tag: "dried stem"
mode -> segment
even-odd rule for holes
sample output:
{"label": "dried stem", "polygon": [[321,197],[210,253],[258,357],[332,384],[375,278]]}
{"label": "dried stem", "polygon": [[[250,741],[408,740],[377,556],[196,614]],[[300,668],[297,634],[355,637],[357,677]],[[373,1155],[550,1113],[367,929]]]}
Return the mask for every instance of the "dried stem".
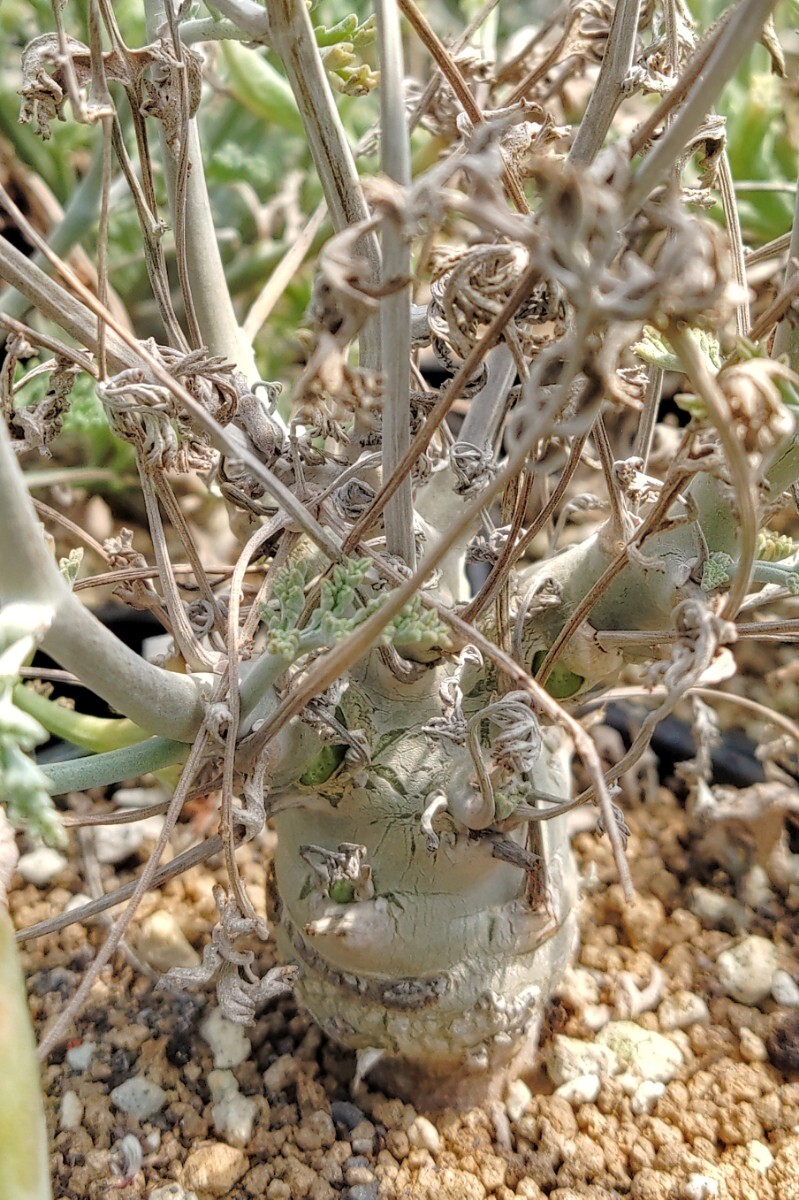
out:
{"label": "dried stem", "polygon": [[576,164],[589,164],[595,159],[603,144],[619,105],[625,96],[637,39],[641,0],[618,0],[615,6],[608,38],[599,75],[569,154],[569,161]]}
{"label": "dried stem", "polygon": [[[410,441],[410,387],[409,368],[411,345],[410,314],[411,295],[410,284],[411,258],[410,245],[399,211],[386,218],[383,227],[382,253],[384,286],[395,280],[408,282],[387,294],[381,306],[384,385],[382,428],[382,457],[383,477],[388,479],[407,453]],[[384,173],[405,189],[411,182],[410,150],[403,92],[403,58],[399,15],[395,0],[376,0],[379,58],[381,73],[380,93],[381,115],[381,166]],[[388,500],[385,511],[386,546],[389,553],[398,556],[412,569],[415,565],[414,517],[411,475],[407,472],[396,492]]]}

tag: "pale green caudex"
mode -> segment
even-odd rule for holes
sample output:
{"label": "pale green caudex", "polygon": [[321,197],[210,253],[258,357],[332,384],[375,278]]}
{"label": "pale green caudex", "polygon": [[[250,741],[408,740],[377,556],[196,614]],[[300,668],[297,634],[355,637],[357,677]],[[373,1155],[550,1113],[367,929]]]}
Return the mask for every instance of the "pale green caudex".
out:
{"label": "pale green caudex", "polygon": [[[78,993],[44,1037],[43,1054],[62,1036],[132,918],[140,895],[182,864],[222,850],[231,882],[200,969],[172,975],[171,984],[215,981],[224,1011],[245,1022],[268,997],[290,988],[334,1039],[361,1052],[360,1068],[435,1098],[472,1098],[530,1060],[544,1006],[575,950],[577,885],[565,815],[578,804],[596,803],[626,888],[625,831],[613,786],[644,752],[655,724],[700,682],[724,675],[738,612],[798,591],[797,549],[766,529],[799,474],[794,363],[767,355],[772,328],[791,330],[792,278],[752,328],[721,122],[711,111],[767,24],[774,0],[743,0],[700,41],[681,0],[618,3],[582,126],[571,126],[559,84],[581,27],[597,10],[567,5],[510,57],[499,36],[504,21],[469,8],[474,56],[453,57],[414,0],[378,0],[374,21],[351,17],[329,27],[300,0],[225,0],[196,13],[145,0],[149,47],[132,52],[107,0],[95,0],[85,44],[69,36],[70,5],[55,7],[55,27],[26,51],[22,116],[46,137],[55,118],[93,122],[104,147],[97,189],[102,247],[110,193],[120,177],[132,188],[162,337],[144,342],[108,303],[105,272],[94,294],[47,245],[4,191],[0,203],[39,255],[40,267],[0,238],[0,278],[21,296],[0,320],[9,335],[1,386],[11,434],[0,439],[2,600],[50,607],[43,647],[122,717],[91,721],[17,685],[6,689],[3,711],[99,753],[47,766],[52,794],[118,781],[186,760],[156,850],[123,912]],[[279,414],[279,386],[261,383],[226,288],[203,169],[201,42],[225,42],[215,61],[244,105],[305,140],[334,227],[317,260],[308,361]],[[187,669],[184,674],[143,663],[95,621],[57,567],[41,533],[12,449],[47,447],[68,401],[67,371],[92,378],[113,434],[134,447],[159,579],[145,594],[134,580],[143,563],[122,533],[104,551],[132,600],[158,610]],[[664,689],[627,755],[606,774],[575,712],[633,666]],[[197,469],[228,507],[242,546],[230,577],[209,579],[175,495],[175,477]],[[198,784],[220,793],[220,834],[163,869],[158,862],[187,794]],[[250,905],[234,852],[270,818],[277,832],[268,928]],[[379,83],[379,174],[363,178],[335,94],[369,105]],[[686,426],[656,430],[665,373],[681,373]],[[240,937],[273,933],[284,965],[260,976]],[[413,61],[430,55],[431,82],[409,107],[402,50],[415,43]],[[166,181],[178,287],[169,287],[157,198],[160,173]],[[46,398],[24,409],[26,371],[37,354],[52,373]],[[561,539],[572,513],[593,505],[608,512],[584,539]],[[193,571],[190,593],[167,550],[168,523]],[[419,371],[429,347],[450,376],[437,390]],[[728,232],[700,213],[718,186]],[[575,796],[570,761],[575,750],[588,787]],[[146,150],[157,124],[161,166],[155,174]],[[764,40],[779,66],[779,48],[768,25]]]}

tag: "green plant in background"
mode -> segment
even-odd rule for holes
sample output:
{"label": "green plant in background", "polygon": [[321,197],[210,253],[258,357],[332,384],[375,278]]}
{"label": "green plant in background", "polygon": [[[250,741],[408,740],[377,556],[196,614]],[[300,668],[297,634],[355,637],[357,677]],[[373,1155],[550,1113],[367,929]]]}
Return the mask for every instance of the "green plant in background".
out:
{"label": "green plant in background", "polygon": [[[48,177],[66,210],[96,213],[98,257],[90,287],[63,259],[76,242],[54,229],[55,253],[5,186],[0,203],[38,261],[0,239],[7,363],[0,380],[10,436],[0,439],[2,597],[9,603],[46,604],[55,615],[42,640],[53,659],[124,716],[96,724],[32,692],[12,693],[43,725],[96,754],[47,766],[53,795],[183,763],[158,842],[131,899],[70,1004],[43,1037],[43,1054],[61,1038],[131,921],[199,771],[220,791],[220,831],[185,863],[223,851],[230,885],[201,967],[170,977],[183,985],[215,980],[224,1011],[242,1021],[289,986],[333,1039],[360,1052],[360,1067],[433,1102],[487,1095],[531,1061],[544,1006],[574,954],[578,887],[568,840],[567,813],[593,802],[631,898],[616,781],[639,760],[657,723],[704,681],[729,675],[734,638],[751,634],[742,612],[796,594],[796,549],[769,528],[798,479],[792,265],[777,293],[750,306],[733,160],[714,110],[747,87],[746,121],[754,121],[758,89],[738,73],[761,34],[775,55],[769,0],[744,0],[700,40],[681,0],[621,0],[605,24],[593,5],[570,4],[506,54],[501,30],[515,31],[516,9],[465,12],[471,24],[450,51],[413,0],[377,0],[373,14],[308,9],[300,0],[230,0],[190,10],[145,0],[143,14],[92,0],[83,14],[55,8],[69,52],[50,34],[27,51],[19,81],[25,120],[44,135],[64,120],[93,162],[76,191],[62,165]],[[146,588],[129,536],[110,539],[103,551],[132,603],[156,610],[171,636],[180,672],[145,663],[102,629],[72,591],[41,536],[13,451],[57,448],[70,379],[78,422],[96,397],[107,437],[136,463],[157,581]],[[633,671],[657,701],[623,759],[605,772],[579,712]],[[270,919],[285,965],[258,977],[239,939],[267,931],[237,871],[236,850],[271,820],[277,832]],[[179,501],[180,477],[194,474],[226,509],[240,546],[222,583],[207,568]],[[685,426],[672,432],[658,425],[665,373],[680,373]],[[584,115],[573,124],[569,74],[591,70],[596,77]],[[782,234],[778,213],[764,205],[743,225],[746,237]],[[597,504],[607,513],[583,536],[562,537],[572,512]],[[412,88],[405,85],[404,49],[433,66]],[[727,233],[694,211],[718,193]],[[17,402],[18,383],[33,369],[28,406]],[[175,544],[191,569],[190,584],[175,572]],[[575,751],[586,785],[577,794],[571,772]]]}

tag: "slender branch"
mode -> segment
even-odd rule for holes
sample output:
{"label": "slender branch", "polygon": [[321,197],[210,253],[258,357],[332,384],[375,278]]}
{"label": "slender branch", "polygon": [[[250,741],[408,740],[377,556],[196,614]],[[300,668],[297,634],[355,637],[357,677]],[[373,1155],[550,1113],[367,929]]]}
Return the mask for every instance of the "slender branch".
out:
{"label": "slender branch", "polygon": [[[370,217],[352,152],[344,130],[316,43],[309,15],[304,0],[270,0],[268,11],[269,42],[281,60],[296,100],[334,227],[337,233],[352,225],[368,221]],[[361,364],[371,369],[379,368],[381,359],[379,321],[373,319],[366,323],[360,339]],[[374,281],[380,279],[380,250],[375,233],[369,232],[360,240],[359,246],[370,263]],[[252,7],[237,0],[221,10],[225,15],[237,20],[232,10]]]}
{"label": "slender branch", "polygon": [[255,41],[263,41],[268,39],[268,23],[267,13],[264,7],[249,0],[215,0],[214,6],[236,26],[244,31]]}
{"label": "slender branch", "polygon": [[725,147],[720,156],[718,170],[718,179],[725,221],[730,243],[730,258],[733,276],[741,291],[741,296],[736,306],[736,328],[739,337],[748,337],[751,324],[743,240],[733,178],[728,153]]}
{"label": "slender branch", "polygon": [[[412,0],[397,0],[400,9],[431,55],[458,99],[466,114],[475,126],[485,125],[485,117],[474,99],[462,74],[422,12]],[[524,213],[530,212],[528,204],[515,170],[503,160],[503,183],[508,195],[519,212]]]}
{"label": "slender branch", "polygon": [[[163,126],[159,127],[163,164],[174,228],[179,262],[185,270],[184,295],[188,314],[195,313],[198,332],[211,354],[221,355],[235,364],[251,382],[259,377],[252,349],[240,328],[233,307],[219,250],[206,184],[196,119],[190,117],[184,124],[181,136],[181,149],[177,159],[165,139]],[[174,17],[167,15],[167,6],[173,0],[145,0],[145,13],[149,37],[156,39],[166,23],[173,27]],[[187,83],[184,69],[182,76],[182,110],[187,113]],[[174,52],[181,56],[180,38],[174,37]]]}
{"label": "slender branch", "polygon": [[130,746],[80,758],[40,765],[48,779],[51,795],[56,796],[75,791],[82,791],[132,779],[144,774],[160,770],[181,761],[186,756],[186,743],[162,737],[153,737]]}
{"label": "slender branch", "polygon": [[210,670],[213,662],[200,644],[189,622],[183,602],[178,590],[165,538],[155,485],[146,468],[139,463],[140,479],[146,514],[158,570],[158,575],[176,648],[186,662],[190,670]]}
{"label": "slender branch", "polygon": [[99,622],[72,593],[64,581],[42,535],[5,427],[0,432],[0,493],[3,516],[0,526],[0,598],[5,602],[20,601],[51,604],[57,614],[43,641],[44,648],[64,668],[78,674],[98,696],[143,728],[184,742],[192,739],[202,719],[203,708],[195,682],[188,677],[170,673],[145,662]]}
{"label": "slender branch", "polygon": [[[392,291],[383,301],[381,316],[385,383],[382,428],[382,457],[383,477],[388,478],[407,453],[410,442],[410,363],[411,343],[410,314],[411,296],[410,289],[411,253],[407,235],[398,212],[396,218],[388,217],[383,225],[383,281],[408,280],[408,284]],[[403,92],[403,58],[399,15],[395,0],[376,0],[379,60],[381,73],[380,94],[381,120],[381,165],[384,173],[406,189],[411,183],[410,151]],[[389,554],[397,555],[412,569],[415,564],[414,518],[411,473],[407,472],[397,490],[388,501],[385,511],[386,548]]]}
{"label": "slender branch", "polygon": [[684,104],[668,128],[647,155],[632,178],[625,202],[628,216],[634,215],[652,192],[665,178],[744,57],[750,52],[765,22],[776,5],[776,0],[742,0],[737,8],[728,14],[709,52],[701,45],[686,69],[686,74],[692,78],[697,62],[701,64]]}
{"label": "slender branch", "polygon": [[758,519],[754,484],[745,451],[739,439],[735,424],[730,421],[729,408],[720,387],[708,368],[706,360],[690,333],[682,329],[672,328],[669,333],[672,343],[684,366],[692,386],[702,399],[726,457],[734,490],[740,525],[736,540],[739,546],[739,562],[726,600],[724,614],[729,619],[734,619],[748,592],[754,562],[757,556]]}
{"label": "slender branch", "polygon": [[616,111],[626,93],[626,86],[633,62],[640,12],[641,0],[617,0],[598,78],[568,157],[573,164],[587,164],[593,162],[602,147]]}
{"label": "slender branch", "polygon": [[527,298],[532,283],[538,278],[538,265],[530,265],[525,270],[508,300],[497,315],[490,322],[481,338],[475,343],[429,414],[410,446],[406,454],[388,479],[384,479],[382,487],[369,508],[355,525],[346,540],[343,549],[345,553],[351,550],[371,528],[408,471],[425,451],[453,405],[490,349],[496,344],[504,328],[512,318],[521,303]]}
{"label": "slender branch", "polygon": [[244,332],[248,338],[254,339],[266,322],[274,307],[297,273],[313,243],[322,228],[327,212],[327,204],[323,200],[317,207],[302,230],[291,243],[283,256],[274,268],[259,294],[252,304],[242,325]]}
{"label": "slender branch", "polygon": [[[775,357],[786,354],[793,370],[799,370],[799,321],[789,305],[785,310],[776,332],[773,351]],[[799,187],[797,187],[793,220],[788,250],[788,262],[781,294],[795,297],[799,288]]]}

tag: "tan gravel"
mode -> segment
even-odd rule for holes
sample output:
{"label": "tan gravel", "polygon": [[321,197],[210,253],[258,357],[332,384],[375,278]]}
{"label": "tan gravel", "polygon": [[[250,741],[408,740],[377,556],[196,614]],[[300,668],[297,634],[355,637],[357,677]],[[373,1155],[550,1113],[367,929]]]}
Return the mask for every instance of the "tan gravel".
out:
{"label": "tan gravel", "polygon": [[[693,862],[683,811],[664,789],[657,804],[631,810],[629,856],[640,899],[631,909],[621,896],[606,843],[587,832],[576,837],[577,856],[592,882],[583,902],[583,942],[577,968],[550,1014],[546,1059],[559,1037],[575,1039],[589,1050],[608,1023],[630,1021],[658,1037],[640,1043],[657,1047],[667,1038],[675,1051],[662,1082],[643,1080],[624,1063],[601,1067],[595,1102],[581,1102],[583,1084],[560,1096],[544,1069],[509,1091],[507,1110],[424,1113],[365,1086],[350,1096],[354,1060],[331,1044],[287,1001],[264,1013],[248,1033],[252,1052],[224,1073],[225,1095],[246,1098],[251,1131],[247,1144],[227,1144],[209,1083],[214,1053],[201,1031],[215,1007],[212,994],[181,995],[162,990],[121,956],[96,986],[72,1039],[44,1068],[56,1200],[207,1200],[225,1195],[233,1200],[515,1200],[705,1200],[797,1200],[799,1196],[799,1074],[783,1073],[799,1069],[799,1017],[767,997],[755,1008],[727,996],[716,964],[747,935],[772,941],[782,970],[797,977],[797,894],[747,912],[747,934],[710,927],[691,911],[692,889],[698,884],[733,898],[728,879]],[[201,951],[213,913],[212,886],[222,876],[219,864],[170,883],[161,895],[146,897],[135,931],[149,962],[162,961],[152,933],[163,927],[185,962],[188,944]],[[23,954],[34,1018],[40,1028],[76,986],[104,930],[72,928],[32,944]],[[85,886],[72,862],[44,887],[20,881],[10,900],[18,927],[59,911]],[[134,1076],[164,1089],[164,1105],[144,1122],[115,1108],[109,1093]],[[264,903],[263,846],[253,845],[242,854],[242,873],[258,903]],[[113,867],[101,868],[110,887]]]}

